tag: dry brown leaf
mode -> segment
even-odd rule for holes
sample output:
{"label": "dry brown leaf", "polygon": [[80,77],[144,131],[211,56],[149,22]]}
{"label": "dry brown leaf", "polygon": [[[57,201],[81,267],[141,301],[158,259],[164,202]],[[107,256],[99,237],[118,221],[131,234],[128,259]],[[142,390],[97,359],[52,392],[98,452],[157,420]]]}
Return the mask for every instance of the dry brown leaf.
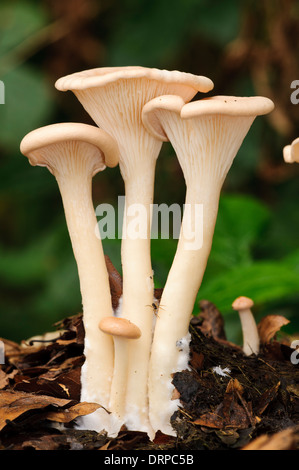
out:
{"label": "dry brown leaf", "polygon": [[97,410],[101,405],[94,403],[81,402],[72,406],[72,407],[57,411],[52,411],[48,412],[43,416],[48,420],[57,422],[62,423],[68,423],[77,418],[91,413]]}
{"label": "dry brown leaf", "polygon": [[199,425],[206,427],[220,429],[224,428],[225,426],[224,418],[220,415],[222,407],[220,404],[215,410],[215,411],[204,414],[193,422],[194,424]]}
{"label": "dry brown leaf", "polygon": [[259,322],[258,326],[258,330],[261,344],[268,344],[275,335],[283,326],[291,322],[286,318],[280,315],[267,315]]}
{"label": "dry brown leaf", "polygon": [[191,366],[195,369],[197,370],[201,370],[203,368],[204,362],[204,354],[202,353],[198,353],[194,351],[192,351],[192,355],[190,361]]}
{"label": "dry brown leaf", "polygon": [[[203,414],[202,416],[194,421],[195,424],[211,428],[223,429],[227,428],[244,429],[255,423],[255,419],[253,418],[250,404],[247,404],[242,397],[243,391],[243,387],[237,379],[231,379],[228,384],[221,404],[216,407],[214,411]],[[237,403],[241,401],[241,405]]]}
{"label": "dry brown leaf", "polygon": [[26,440],[20,444],[15,446],[14,450],[26,450],[30,449],[47,451],[50,450],[55,450],[59,448],[59,442],[55,442],[55,438],[57,438],[58,437],[54,435],[54,436],[45,435],[43,436],[39,436],[38,438],[34,438]]}
{"label": "dry brown leaf", "polygon": [[199,304],[201,311],[197,318],[202,321],[200,328],[203,333],[211,336],[214,338],[226,340],[226,337],[224,327],[224,322],[223,318],[221,314],[214,304],[206,300],[201,300]]}
{"label": "dry brown leaf", "polygon": [[257,438],[241,449],[243,450],[290,450],[295,449],[297,441],[298,443],[298,429],[293,428],[289,428],[274,434],[271,436],[267,435],[263,435]]}
{"label": "dry brown leaf", "polygon": [[260,398],[256,406],[256,412],[259,416],[263,413],[270,403],[277,395],[278,390],[280,386],[280,382],[276,384],[271,388],[265,391]]}
{"label": "dry brown leaf", "polygon": [[71,400],[62,399],[58,399],[53,397],[42,395],[36,395],[27,393],[12,391],[0,391],[0,431],[7,425],[7,421],[12,421],[28,411],[36,409],[42,409],[47,407],[51,405],[55,406],[64,407],[71,403]]}
{"label": "dry brown leaf", "polygon": [[106,265],[109,277],[109,281],[111,294],[113,307],[115,310],[118,306],[120,297],[121,297],[122,293],[122,278],[114,266],[110,259],[108,255],[105,255],[105,257]]}
{"label": "dry brown leaf", "polygon": [[108,448],[111,442],[111,440],[108,440],[105,444],[98,449],[99,450],[108,450]]}

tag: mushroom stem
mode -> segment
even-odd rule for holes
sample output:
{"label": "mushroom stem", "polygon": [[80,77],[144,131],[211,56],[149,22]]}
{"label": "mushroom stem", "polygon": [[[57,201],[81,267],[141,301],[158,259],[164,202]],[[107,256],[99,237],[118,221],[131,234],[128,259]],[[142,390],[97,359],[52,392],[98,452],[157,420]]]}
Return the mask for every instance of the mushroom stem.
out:
{"label": "mushroom stem", "polygon": [[252,313],[249,308],[243,310],[239,312],[243,335],[243,351],[245,355],[258,354],[259,352],[259,348],[260,342],[256,323]]}
{"label": "mushroom stem", "polygon": [[[160,429],[164,434],[175,435],[169,419],[179,406],[179,399],[171,400],[174,387],[171,383],[172,374],[188,368],[189,354],[189,343],[190,337],[188,333],[189,324],[195,301],[206,267],[211,248],[212,241],[217,215],[219,200],[219,191],[204,192],[199,184],[197,192],[186,190],[185,210],[182,222],[181,230],[176,252],[163,292],[161,300],[162,309],[160,309],[157,318],[151,354],[149,383],[150,413],[151,424],[155,430]],[[201,204],[203,205],[203,220],[195,220],[195,207]],[[191,250],[192,245],[197,246],[202,236],[202,246]],[[181,348],[181,341],[187,342],[186,348]],[[166,405],[161,414],[161,403]],[[188,235],[191,227],[192,238]]]}
{"label": "mushroom stem", "polygon": [[114,337],[114,370],[112,383],[111,388],[109,406],[109,411],[119,420],[120,426],[124,424],[125,408],[125,403],[128,368],[128,361],[125,359],[128,357],[129,349],[129,340],[125,338],[118,337]]}
{"label": "mushroom stem", "polygon": [[[125,188],[126,200],[122,244],[121,248],[123,275],[123,294],[122,315],[138,326],[142,333],[140,338],[130,344],[128,360],[129,362],[128,371],[126,415],[126,423],[129,429],[136,428],[136,421],[138,424],[138,430],[148,431],[147,387],[149,354],[151,345],[152,335],[153,310],[148,306],[152,305],[154,292],[153,274],[150,254],[151,206],[153,202],[154,182],[154,170],[153,166],[137,174],[132,180],[126,180]],[[136,194],[139,196],[137,205]],[[135,230],[140,230],[139,235]],[[146,427],[141,423],[147,423]]]}
{"label": "mushroom stem", "polygon": [[238,311],[242,329],[243,339],[243,350],[244,354],[248,356],[252,354],[258,354],[260,346],[260,340],[257,326],[254,317],[252,313],[251,308],[254,304],[252,300],[248,297],[240,296],[233,302],[232,307],[234,310]]}
{"label": "mushroom stem", "polygon": [[110,396],[109,409],[112,414],[113,418],[116,422],[116,426],[119,428],[124,424],[125,414],[125,403],[127,380],[128,364],[128,360],[127,360],[130,341],[131,340],[137,341],[141,334],[140,329],[135,324],[124,318],[106,317],[101,320],[98,328],[107,335],[113,336],[114,344],[114,370]]}
{"label": "mushroom stem", "polygon": [[101,268],[105,265],[103,249],[101,244],[95,234],[97,222],[91,198],[91,178],[75,176],[67,180],[57,175],[57,180],[61,194],[69,233],[75,258],[77,263],[83,309],[83,320],[86,340],[84,350],[85,360],[81,372],[81,401],[97,402],[106,407],[109,401],[113,361],[112,339],[97,329],[100,318],[109,315],[113,315],[108,275],[107,271]]}

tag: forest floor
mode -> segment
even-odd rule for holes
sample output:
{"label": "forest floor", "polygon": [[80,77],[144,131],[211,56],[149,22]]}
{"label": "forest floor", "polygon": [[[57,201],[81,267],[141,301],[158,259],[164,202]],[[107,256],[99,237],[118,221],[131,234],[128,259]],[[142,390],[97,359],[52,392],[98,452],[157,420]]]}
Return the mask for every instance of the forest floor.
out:
{"label": "forest floor", "polygon": [[80,373],[83,362],[84,331],[81,314],[65,319],[56,325],[58,339],[47,343],[35,342],[20,344],[4,339],[6,357],[5,362],[0,368],[0,450],[98,450],[174,450],[179,451],[196,450],[267,449],[299,449],[299,366],[291,361],[292,350],[286,337],[278,342],[276,335],[284,321],[282,317],[270,316],[260,325],[261,349],[259,355],[245,356],[240,347],[226,341],[222,316],[212,304],[204,300],[201,304],[201,314],[190,321],[191,341],[189,370],[176,373],[173,378],[176,398],[180,398],[181,408],[172,416],[172,424],[178,434],[175,438],[158,433],[154,441],[150,442],[146,434],[122,429],[116,439],[95,432],[78,430],[75,426],[76,418],[93,411],[98,405],[80,402]]}

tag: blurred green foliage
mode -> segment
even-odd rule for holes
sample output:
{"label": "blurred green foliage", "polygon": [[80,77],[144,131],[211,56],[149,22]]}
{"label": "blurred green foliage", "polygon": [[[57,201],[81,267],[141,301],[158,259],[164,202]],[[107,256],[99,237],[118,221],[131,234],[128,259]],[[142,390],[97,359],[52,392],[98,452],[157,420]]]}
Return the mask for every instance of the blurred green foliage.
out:
{"label": "blurred green foliage", "polygon": [[[282,148],[299,135],[299,109],[290,103],[290,82],[299,78],[298,50],[299,8],[295,1],[213,0],[124,0],[120,3],[116,0],[47,0],[39,2],[27,0],[3,0],[0,5],[0,79],[5,83],[5,105],[0,105],[0,337],[18,340],[50,330],[55,321],[80,311],[81,304],[77,272],[66,228],[59,192],[54,178],[44,168],[32,168],[20,153],[19,144],[23,136],[34,128],[55,122],[68,121],[92,122],[73,95],[56,92],[53,85],[60,76],[91,67],[126,65],[137,65],[180,70],[208,76],[215,82],[214,93],[242,95],[263,94],[275,100],[276,110],[270,117],[257,118],[243,144],[228,176],[222,194],[212,251],[198,299],[205,298],[215,303],[226,318],[226,331],[229,339],[240,340],[240,324],[230,305],[238,295],[247,295],[254,299],[257,319],[269,313],[281,314],[292,320],[286,331],[296,333],[299,329],[299,292],[298,197],[299,165],[286,165],[282,159]],[[180,168],[170,145],[164,144],[157,165],[155,203],[184,203],[185,187]],[[118,169],[108,170],[94,178],[94,205],[104,202],[116,203],[118,194],[123,194],[123,185]],[[163,287],[176,247],[176,240],[152,240],[152,255],[157,287]],[[103,240],[104,250],[120,271],[120,240]],[[200,311],[196,302],[194,313]]]}

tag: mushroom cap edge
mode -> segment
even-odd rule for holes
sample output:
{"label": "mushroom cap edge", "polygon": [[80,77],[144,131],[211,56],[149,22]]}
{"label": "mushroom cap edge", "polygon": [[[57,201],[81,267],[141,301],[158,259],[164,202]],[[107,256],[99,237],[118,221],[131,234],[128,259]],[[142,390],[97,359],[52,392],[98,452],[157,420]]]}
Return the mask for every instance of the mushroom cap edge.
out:
{"label": "mushroom cap edge", "polygon": [[50,145],[67,141],[79,141],[88,143],[98,148],[103,155],[104,165],[110,167],[114,167],[118,164],[119,158],[119,152],[117,143],[108,133],[98,127],[82,123],[57,123],[35,129],[27,134],[22,140],[20,146],[21,153],[30,159],[30,154],[40,148],[44,148]]}

